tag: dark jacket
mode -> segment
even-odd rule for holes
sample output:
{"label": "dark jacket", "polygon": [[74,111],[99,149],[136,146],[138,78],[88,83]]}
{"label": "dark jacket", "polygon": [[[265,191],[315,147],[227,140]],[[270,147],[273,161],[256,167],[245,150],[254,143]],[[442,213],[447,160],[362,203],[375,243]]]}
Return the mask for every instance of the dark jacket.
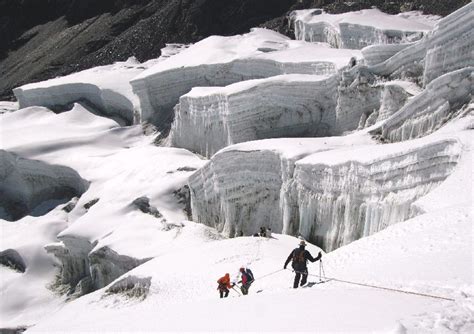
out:
{"label": "dark jacket", "polygon": [[321,252],[319,252],[318,256],[315,258],[313,258],[309,251],[305,250],[305,246],[300,246],[300,247],[293,250],[288,257],[285,263],[284,267],[286,268],[290,261],[292,261],[292,265],[293,269],[300,271],[302,270],[306,270],[307,268],[307,262],[308,260],[312,262],[318,261],[321,257]]}

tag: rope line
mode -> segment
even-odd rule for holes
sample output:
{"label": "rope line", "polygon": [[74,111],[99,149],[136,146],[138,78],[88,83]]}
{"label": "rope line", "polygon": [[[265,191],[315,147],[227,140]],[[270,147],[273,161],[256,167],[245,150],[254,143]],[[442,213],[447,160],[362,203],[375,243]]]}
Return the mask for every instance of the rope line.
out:
{"label": "rope line", "polygon": [[256,278],[255,277],[254,281],[263,279],[264,278],[275,274],[284,270],[285,269],[280,269],[276,271],[275,271],[260,277],[258,279]]}
{"label": "rope line", "polygon": [[343,283],[361,286],[385,290],[389,291],[402,293],[416,295],[420,296],[451,301],[455,301],[454,299],[445,297],[428,294],[398,289],[380,286],[363,283],[344,280],[339,279],[337,278],[329,277],[318,275],[310,274],[298,271],[292,271],[302,274],[306,274],[309,276],[318,277],[320,280],[323,279],[330,281],[335,281]]}

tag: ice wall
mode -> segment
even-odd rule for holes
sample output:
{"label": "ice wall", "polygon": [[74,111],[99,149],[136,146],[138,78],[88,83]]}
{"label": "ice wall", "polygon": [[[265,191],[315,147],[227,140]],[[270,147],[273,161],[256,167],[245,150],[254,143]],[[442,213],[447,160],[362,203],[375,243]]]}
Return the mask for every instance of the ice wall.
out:
{"label": "ice wall", "polygon": [[[399,111],[408,101],[412,96],[419,94],[421,90],[415,85],[411,83],[407,82],[398,82],[389,82],[385,84],[382,91],[381,98],[380,108],[378,112],[376,121],[381,121],[387,119],[395,113]],[[366,124],[370,126],[374,124]]]}
{"label": "ice wall", "polygon": [[392,142],[403,141],[428,135],[439,128],[449,120],[451,116],[465,104],[472,100],[473,91],[474,69],[472,66],[464,69],[458,70],[444,75],[431,82],[422,93],[418,95],[414,98],[378,128],[372,131],[373,134],[380,136],[382,140]]}
{"label": "ice wall", "polygon": [[[379,157],[362,163],[360,157],[368,153],[368,149],[354,150],[335,163],[327,163],[327,159],[332,157],[323,153],[310,156],[296,163],[293,190],[297,199],[296,205],[285,207],[292,211],[284,216],[293,218],[284,222],[284,233],[299,234],[312,241],[328,252],[360,238],[377,232],[392,224],[406,220],[418,212],[411,205],[414,201],[427,193],[442,182],[454,169],[460,154],[460,144],[452,139],[428,144],[422,147],[381,155],[377,154],[376,148],[368,148]],[[380,149],[390,151],[390,147]]]}
{"label": "ice wall", "polygon": [[378,44],[372,45],[365,47],[361,50],[364,60],[365,64],[369,66],[379,64],[385,61],[393,56],[399,52],[414,44],[415,43],[406,43],[402,44]]}
{"label": "ice wall", "polygon": [[321,137],[338,135],[370,126],[389,117],[403,107],[410,97],[419,93],[420,89],[413,83],[401,81],[380,83],[365,65],[356,65],[331,76],[299,75],[283,75],[264,79],[244,81],[223,87],[198,87],[180,98],[180,102],[175,109],[176,116],[172,126],[170,138],[171,145],[188,149],[207,157],[211,156],[220,149],[232,144],[260,139],[284,137]]}
{"label": "ice wall", "polygon": [[246,81],[221,88],[195,88],[188,94],[181,97],[180,102],[175,109],[176,116],[171,131],[171,144],[177,147],[182,147],[209,157],[222,148],[231,144],[265,138],[282,137],[328,136],[334,134],[337,87],[339,83],[339,75],[327,76],[301,75],[283,75],[266,79]]}
{"label": "ice wall", "polygon": [[380,108],[381,92],[383,85],[379,85],[375,83],[375,78],[368,70],[366,66],[362,65],[358,65],[342,73],[342,78],[338,90],[338,94],[336,112],[336,128],[334,132],[338,134],[342,134],[346,132],[351,131],[364,127],[367,119]]}
{"label": "ice wall", "polygon": [[410,20],[400,16],[386,14],[376,9],[365,10],[334,15],[328,14],[318,9],[312,9],[308,10],[299,10],[295,11],[290,14],[290,21],[294,24],[295,38],[298,40],[303,40],[311,42],[325,42],[336,48],[361,49],[367,46],[375,44],[395,44],[407,42],[419,39],[427,32],[431,30],[433,26],[425,22],[418,22],[412,18]]}
{"label": "ice wall", "polygon": [[241,230],[246,235],[251,235],[257,232],[260,226],[269,226],[274,231],[282,231],[282,221],[281,212],[277,208],[282,180],[282,172],[281,167],[285,164],[280,159],[279,155],[270,151],[231,151],[215,155],[211,161],[190,177],[189,182],[191,193],[191,201],[193,221],[201,223],[216,228],[227,236],[236,236]]}
{"label": "ice wall", "polygon": [[[330,140],[325,138],[313,147],[314,153],[297,154],[289,158],[274,149],[257,149],[256,142],[247,144],[248,150],[242,150],[239,145],[232,146],[217,154],[202,168],[192,175],[189,182],[193,213],[193,220],[216,228],[231,237],[242,231],[247,235],[255,233],[260,226],[270,226],[273,231],[302,236],[329,251],[362,237],[376,232],[391,224],[405,220],[418,212],[411,204],[442,182],[454,169],[460,153],[460,144],[452,139],[420,143],[416,145],[403,143],[380,146],[372,145],[349,149],[324,144]],[[274,147],[288,145],[283,139],[275,142]]]}
{"label": "ice wall", "polygon": [[428,38],[428,43],[425,61],[424,82],[425,86],[438,77],[442,75],[465,67],[474,66],[474,2],[470,3],[456,11],[440,21],[433,32]]}
{"label": "ice wall", "polygon": [[[381,76],[389,76],[393,78],[404,78],[408,77],[416,79],[425,86],[438,77],[446,73],[474,65],[474,3],[471,2],[450,15],[440,20],[433,31],[420,41],[402,50],[383,62],[373,65],[369,67],[372,73]],[[365,54],[370,53],[370,50],[366,50]]]}
{"label": "ice wall", "polygon": [[56,111],[63,111],[76,102],[86,103],[97,112],[103,115],[114,119],[121,124],[131,124],[135,121],[139,106],[137,97],[133,93],[129,81],[144,70],[145,66],[132,59],[125,62],[121,62],[111,65],[99,67],[37,83],[30,84],[19,87],[13,90],[21,108],[32,106],[43,106]]}
{"label": "ice wall", "polygon": [[58,236],[59,242],[45,246],[45,250],[49,253],[54,255],[60,261],[60,269],[59,274],[55,283],[58,290],[63,291],[74,297],[78,297],[104,287],[125,273],[148,260],[149,259],[139,259],[119,254],[108,247],[93,248],[96,243],[91,243],[86,239],[81,237],[70,235]]}
{"label": "ice wall", "polygon": [[28,214],[36,216],[45,214],[59,204],[64,203],[73,197],[82,195],[88,189],[88,182],[82,179],[77,172],[70,168],[64,166],[50,165],[39,161],[22,158],[12,153],[0,149],[0,218],[11,221],[17,220]]}

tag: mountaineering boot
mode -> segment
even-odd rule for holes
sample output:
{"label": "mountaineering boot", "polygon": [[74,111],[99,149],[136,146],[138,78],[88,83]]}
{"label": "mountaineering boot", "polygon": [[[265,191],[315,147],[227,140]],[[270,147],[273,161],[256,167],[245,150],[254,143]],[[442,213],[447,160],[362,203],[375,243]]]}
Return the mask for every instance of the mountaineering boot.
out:
{"label": "mountaineering boot", "polygon": [[300,286],[304,286],[307,282],[307,276],[308,278],[307,274],[302,274],[302,278]]}

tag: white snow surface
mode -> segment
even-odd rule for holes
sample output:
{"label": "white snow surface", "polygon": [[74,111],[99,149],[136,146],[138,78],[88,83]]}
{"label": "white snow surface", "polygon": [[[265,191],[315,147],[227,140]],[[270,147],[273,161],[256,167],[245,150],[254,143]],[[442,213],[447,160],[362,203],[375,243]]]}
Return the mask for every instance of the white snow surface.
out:
{"label": "white snow surface", "polygon": [[[376,332],[406,333],[431,332],[454,332],[467,333],[474,328],[472,313],[473,292],[472,287],[472,266],[466,265],[472,261],[471,244],[467,241],[472,235],[472,216],[467,207],[461,207],[421,216],[392,227],[374,236],[360,240],[322,258],[327,277],[451,298],[456,301],[449,301],[369,288],[333,281],[294,291],[291,287],[293,276],[289,270],[280,272],[284,259],[297,243],[297,239],[276,234],[273,239],[246,237],[214,242],[157,258],[126,274],[137,278],[152,277],[148,297],[141,302],[100,290],[71,303],[59,311],[50,315],[28,332],[62,331],[66,328],[71,331],[257,331]],[[251,288],[249,296],[240,297],[232,289],[227,300],[218,299],[215,280],[228,271],[234,277],[240,265],[249,266],[258,278]],[[319,275],[319,266],[310,264],[310,275]],[[309,245],[308,249],[314,256],[318,249]],[[319,277],[309,276],[309,282],[319,282]]]}
{"label": "white snow surface", "polygon": [[[89,189],[78,201],[74,210],[69,215],[57,208],[44,216],[36,218],[28,216],[16,222],[1,221],[2,233],[0,240],[0,250],[15,248],[26,262],[27,270],[24,274],[2,274],[9,269],[2,267],[1,306],[0,328],[34,324],[37,320],[56,307],[65,299],[45,287],[54,283],[57,268],[53,267],[53,257],[45,253],[44,246],[55,242],[63,236],[95,245],[96,250],[106,246],[121,255],[139,259],[149,258],[169,251],[172,246],[178,248],[180,239],[186,245],[192,244],[184,237],[186,228],[179,223],[186,218],[183,207],[173,195],[173,191],[183,186],[192,170],[200,167],[203,161],[191,153],[182,149],[156,147],[149,143],[153,138],[144,136],[141,126],[122,128],[112,120],[94,115],[77,103],[70,111],[58,114],[42,107],[32,107],[1,115],[0,122],[1,133],[0,148],[27,158],[39,160],[52,164],[60,164],[74,169],[85,179],[91,182]],[[131,204],[134,199],[146,195],[163,216],[159,219],[133,208]],[[83,205],[97,198],[98,202],[87,211]],[[181,167],[188,167],[188,170],[177,171]]]}
{"label": "white snow surface", "polygon": [[259,28],[253,28],[249,33],[240,35],[228,36],[212,36],[198,42],[181,52],[159,63],[136,76],[134,80],[143,79],[157,73],[182,67],[191,67],[206,64],[217,64],[228,63],[238,59],[267,59],[283,63],[299,63],[321,61],[327,61],[333,63],[339,68],[347,65],[348,61],[351,57],[361,58],[360,53],[355,50],[334,50],[324,43],[317,43],[313,44],[292,40],[285,36],[271,30]]}

